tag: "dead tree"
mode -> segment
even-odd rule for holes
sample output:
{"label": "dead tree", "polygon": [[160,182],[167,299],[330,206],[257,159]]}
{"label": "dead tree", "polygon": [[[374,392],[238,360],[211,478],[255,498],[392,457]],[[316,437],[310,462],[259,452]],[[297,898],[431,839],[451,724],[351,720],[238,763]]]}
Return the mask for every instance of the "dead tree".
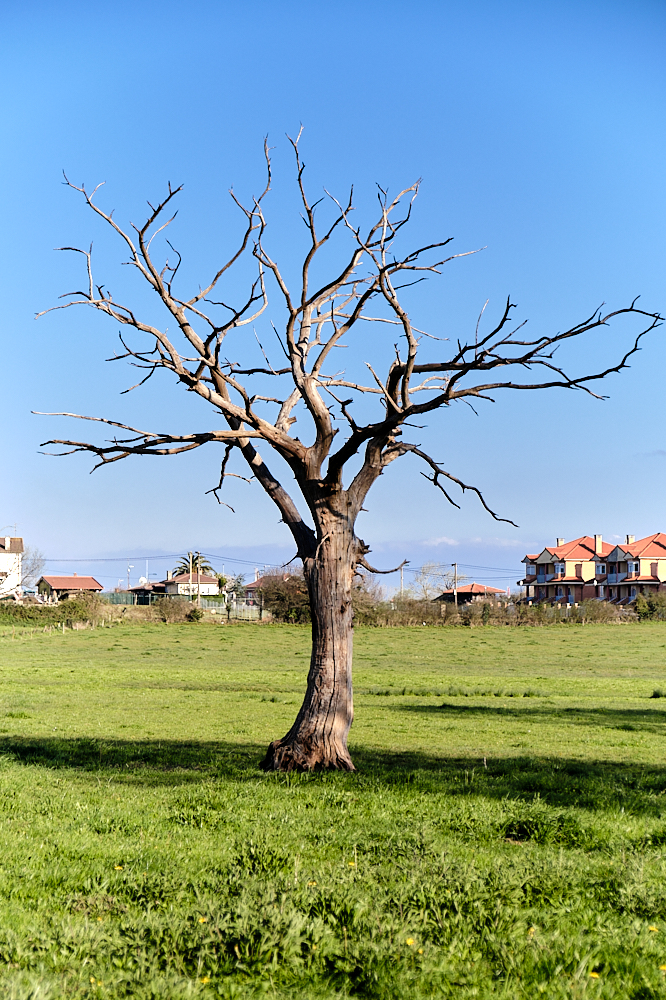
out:
{"label": "dead tree", "polygon": [[[232,456],[238,454],[278,509],[292,535],[308,586],[312,620],[312,653],[304,701],[289,732],[269,746],[262,766],[275,770],[354,769],[346,742],[352,721],[352,579],[358,570],[376,571],[366,561],[369,548],[355,533],[355,523],[371,487],[392,461],[410,454],[426,465],[424,474],[454,507],[451,486],[474,493],[489,515],[501,521],[476,486],[465,483],[417,444],[402,440],[403,427],[454,403],[492,400],[499,389],[532,391],[557,387],[596,394],[591,385],[626,367],[644,335],[661,319],[632,305],[603,314],[601,309],[564,332],[527,337],[512,322],[513,304],[508,300],[497,324],[486,333],[478,328],[449,346],[414,325],[400,292],[463,254],[447,254],[448,238],[402,253],[398,248],[418,191],[418,182],[391,198],[379,188],[376,220],[364,230],[354,224],[352,195],[343,203],[325,194],[331,216],[321,231],[304,183],[298,136],[292,143],[307,244],[297,289],[292,289],[267,244],[264,206],[271,182],[269,150],[265,147],[267,181],[264,191],[247,206],[231,195],[244,217],[242,235],[229,256],[206,285],[187,298],[175,288],[181,261],[179,253],[157,265],[152,240],[172,222],[171,205],[181,188],[170,188],[142,225],[124,229],[93,201],[97,193],[67,182],[124,243],[131,264],[162,301],[170,331],[147,322],[93,279],[91,252],[71,247],[86,259],[87,289],[69,294],[57,310],[86,304],[140,335],[144,343],[130,343],[121,335],[124,357],[147,372],[137,386],[163,368],[212,407],[223,427],[179,435],[139,429],[107,418],[60,414],[100,422],[122,431],[100,444],[71,440],[51,440],[43,444],[65,446],[58,454],[92,452],[103,466],[134,455],[175,455],[215,441],[224,449],[218,486],[212,491],[218,499]],[[555,348],[628,314],[642,327],[620,361],[592,374],[572,376],[554,359]],[[268,306],[268,288],[276,290],[285,322],[273,327],[283,358],[281,366],[272,365],[253,328]],[[278,480],[256,445],[268,446],[285,462],[315,527],[305,521],[291,492]],[[234,284],[223,300],[219,294],[235,264],[251,254],[257,274],[243,298]],[[321,251],[340,239],[348,245],[325,281],[313,279],[323,266]],[[336,348],[354,345],[359,367],[351,376],[335,367]],[[383,373],[365,357],[370,343],[385,350],[387,337],[391,360]],[[297,412],[309,421],[308,443],[291,433]],[[384,338],[363,339],[362,330],[383,332]],[[366,416],[360,419],[353,408],[363,397]],[[263,360],[256,366],[247,358],[260,349]],[[354,461],[356,473],[344,473]],[[361,360],[367,377],[359,377]]]}

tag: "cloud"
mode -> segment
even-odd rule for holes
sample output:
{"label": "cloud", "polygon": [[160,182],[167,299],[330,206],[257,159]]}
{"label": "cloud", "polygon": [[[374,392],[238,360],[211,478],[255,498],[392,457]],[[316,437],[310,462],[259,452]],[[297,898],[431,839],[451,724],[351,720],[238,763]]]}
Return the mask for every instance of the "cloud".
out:
{"label": "cloud", "polygon": [[446,536],[442,536],[437,538],[432,539],[428,539],[424,544],[434,546],[445,545],[457,546],[460,543],[456,540]]}
{"label": "cloud", "polygon": [[526,543],[522,540],[516,539],[509,539],[497,537],[488,538],[474,537],[469,539],[469,543],[483,545],[490,547],[509,548],[518,548],[523,549]]}

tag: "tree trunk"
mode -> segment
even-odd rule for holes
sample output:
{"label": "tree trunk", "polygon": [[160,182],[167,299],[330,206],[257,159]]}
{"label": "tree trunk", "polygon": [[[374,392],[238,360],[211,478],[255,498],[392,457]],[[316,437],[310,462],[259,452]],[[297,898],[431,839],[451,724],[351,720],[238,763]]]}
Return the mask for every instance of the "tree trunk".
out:
{"label": "tree trunk", "polygon": [[292,771],[308,771],[324,769],[355,770],[347,746],[347,736],[353,720],[352,663],[353,626],[351,592],[358,541],[346,524],[342,529],[333,516],[313,558],[305,560],[304,569],[309,592],[312,621],[312,654],[305,698],[294,724],[284,737],[271,743],[261,766],[266,770]]}

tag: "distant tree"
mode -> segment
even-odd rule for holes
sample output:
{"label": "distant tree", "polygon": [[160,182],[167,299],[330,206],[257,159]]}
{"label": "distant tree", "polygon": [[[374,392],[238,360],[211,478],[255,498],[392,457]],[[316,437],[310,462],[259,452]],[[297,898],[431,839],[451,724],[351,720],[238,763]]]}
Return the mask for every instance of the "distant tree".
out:
{"label": "distant tree", "polygon": [[190,570],[190,557],[192,558],[191,567],[194,574],[208,575],[215,576],[215,572],[211,564],[200,554],[189,553],[185,556],[183,556],[173,570],[173,575],[189,574]]}
{"label": "distant tree", "polygon": [[[453,571],[449,565],[430,561],[423,564],[408,587],[408,595],[413,598],[424,601],[431,601],[444,591],[453,588],[455,579]],[[458,573],[457,579],[459,584],[467,580],[467,576]]]}
{"label": "distant tree", "polygon": [[22,578],[21,582],[23,587],[31,587],[37,582],[43,573],[45,565],[45,559],[42,552],[35,547],[27,546],[24,551],[21,563],[21,572]]}
{"label": "distant tree", "polygon": [[[68,414],[114,427],[112,439],[101,443],[56,439],[45,443],[93,453],[103,465],[134,455],[173,455],[213,442],[224,448],[218,485],[212,491],[218,499],[233,454],[242,458],[246,474],[260,483],[289,529],[304,570],[312,618],[312,655],[304,701],[288,734],[270,744],[262,766],[279,770],[327,768],[354,769],[346,741],[353,717],[352,678],[353,576],[359,567],[375,572],[366,559],[370,547],[355,534],[356,521],[374,483],[393,461],[409,456],[425,464],[426,476],[451,504],[450,484],[474,493],[491,516],[504,521],[489,508],[479,488],[464,482],[420,446],[403,439],[403,431],[456,404],[491,400],[502,390],[533,391],[556,387],[593,393],[592,383],[626,367],[642,336],[659,324],[660,317],[631,305],[603,314],[598,310],[579,323],[555,333],[526,334],[511,326],[513,305],[509,300],[490,329],[456,330],[451,344],[444,344],[440,329],[426,333],[412,319],[413,291],[403,292],[461,254],[448,254],[449,239],[434,239],[413,249],[400,245],[420,186],[414,183],[392,198],[380,188],[377,214],[369,224],[357,222],[352,198],[309,200],[298,139],[294,141],[296,184],[305,229],[289,232],[289,247],[296,252],[300,232],[306,239],[301,265],[288,271],[297,276],[295,288],[268,245],[264,206],[271,182],[270,158],[266,147],[267,181],[263,192],[245,206],[231,193],[243,216],[243,232],[209,281],[185,294],[179,287],[181,255],[155,237],[173,221],[172,203],[181,189],[171,187],[140,225],[123,228],[112,212],[101,209],[86,188],[66,182],[123,243],[133,270],[154,293],[152,301],[164,308],[164,323],[140,315],[136,306],[120,302],[93,277],[91,251],[72,248],[86,260],[87,286],[58,307],[89,306],[140,336],[138,344],[122,336],[123,356],[146,372],[143,382],[160,369],[172,374],[185,390],[213,408],[208,429],[180,434],[139,429],[111,419]],[[642,326],[622,357],[590,374],[570,374],[554,353],[559,346],[590,331],[603,331],[618,315],[640,321]],[[279,302],[265,333],[278,339],[280,362],[271,362],[255,329],[267,307],[269,288],[276,290]],[[267,465],[266,451],[281,461],[292,486],[286,489]],[[242,258],[254,258],[255,276],[241,295],[239,282],[248,272]],[[326,200],[330,216],[320,224],[321,200]],[[466,448],[479,450],[484,441],[468,437]],[[297,417],[305,426],[298,436],[291,432]],[[341,237],[349,242],[336,256],[334,246]],[[294,497],[299,494],[309,515],[305,518]],[[238,275],[222,288],[237,263]],[[342,370],[338,348],[347,347]]]}
{"label": "distant tree", "polygon": [[309,595],[306,581],[302,572],[289,574],[281,573],[271,573],[262,577],[261,594],[264,608],[268,610],[277,621],[296,623],[307,623],[311,622]]}
{"label": "distant tree", "polygon": [[236,599],[237,600],[245,595],[245,575],[241,573],[236,575],[231,575],[227,578],[225,587],[227,595]]}

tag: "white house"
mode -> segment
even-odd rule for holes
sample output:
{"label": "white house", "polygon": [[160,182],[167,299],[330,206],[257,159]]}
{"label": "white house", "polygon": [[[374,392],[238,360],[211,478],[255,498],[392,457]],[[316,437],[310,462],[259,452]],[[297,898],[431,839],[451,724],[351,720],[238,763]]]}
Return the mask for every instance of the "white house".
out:
{"label": "white house", "polygon": [[191,574],[185,573],[168,578],[164,583],[165,593],[169,595],[200,596],[205,597],[219,595],[219,585],[217,577],[213,577],[202,573],[197,573],[196,568]]}
{"label": "white house", "polygon": [[22,590],[21,586],[22,580],[22,558],[24,550],[23,539],[19,537],[0,536],[0,598],[7,597],[20,596]]}

